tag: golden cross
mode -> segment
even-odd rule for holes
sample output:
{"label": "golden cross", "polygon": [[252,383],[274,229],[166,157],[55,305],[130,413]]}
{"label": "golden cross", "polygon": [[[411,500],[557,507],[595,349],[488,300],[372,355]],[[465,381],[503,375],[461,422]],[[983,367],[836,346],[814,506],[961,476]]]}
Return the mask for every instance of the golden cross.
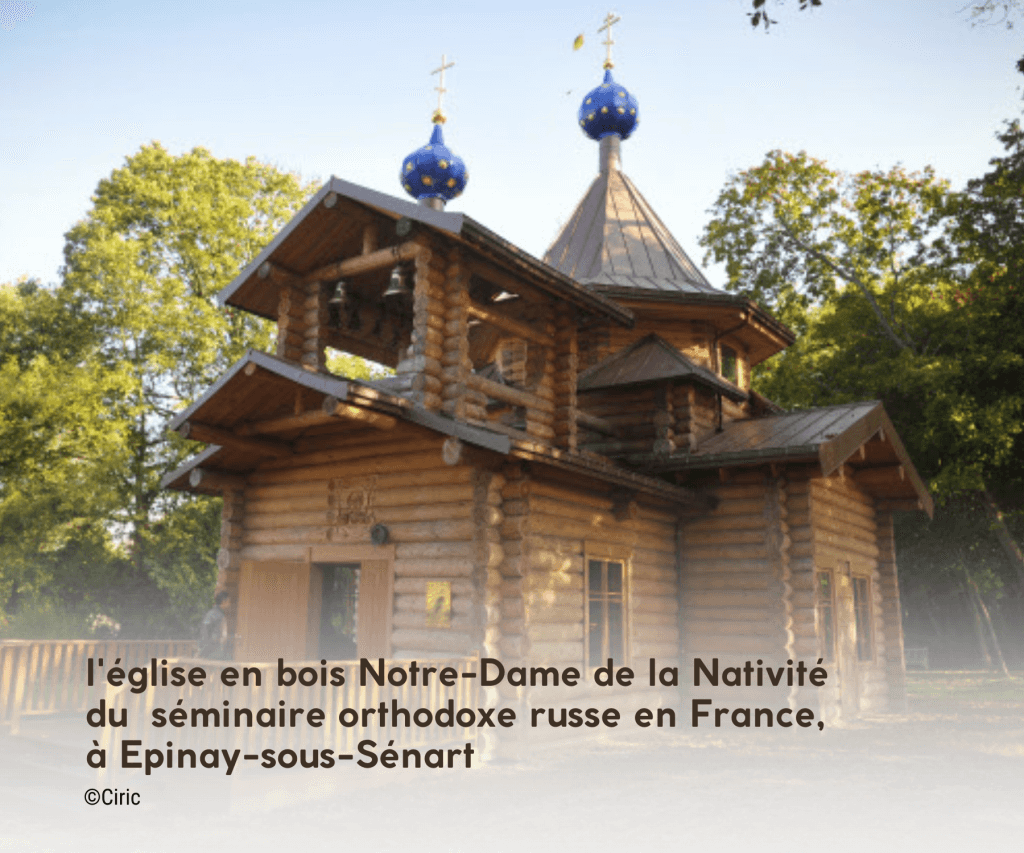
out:
{"label": "golden cross", "polygon": [[613,63],[611,57],[611,48],[614,43],[612,36],[612,26],[621,21],[621,18],[616,16],[610,12],[604,20],[604,25],[598,29],[598,34],[607,30],[607,36],[604,42],[607,50],[605,63],[603,67],[609,69],[613,67]]}
{"label": "golden cross", "polygon": [[434,115],[434,121],[444,122],[445,118],[442,109],[442,102],[443,94],[447,91],[443,86],[445,70],[454,66],[454,62],[446,63],[446,57],[443,53],[440,67],[432,71],[431,74],[439,74],[439,84],[435,88],[438,93],[438,104],[437,109]]}

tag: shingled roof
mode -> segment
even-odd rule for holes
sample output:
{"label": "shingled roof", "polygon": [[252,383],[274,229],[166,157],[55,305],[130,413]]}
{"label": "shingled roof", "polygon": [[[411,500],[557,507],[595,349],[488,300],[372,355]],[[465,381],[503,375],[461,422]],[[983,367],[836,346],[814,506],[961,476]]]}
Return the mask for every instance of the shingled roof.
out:
{"label": "shingled roof", "polygon": [[696,294],[721,292],[711,285],[681,247],[629,178],[618,168],[608,168],[599,174],[544,257],[547,264],[584,285]]}
{"label": "shingled roof", "polygon": [[605,359],[582,373],[578,381],[578,391],[583,392],[668,380],[691,379],[736,401],[747,400],[747,394],[739,388],[706,368],[693,362],[656,334],[650,334]]}

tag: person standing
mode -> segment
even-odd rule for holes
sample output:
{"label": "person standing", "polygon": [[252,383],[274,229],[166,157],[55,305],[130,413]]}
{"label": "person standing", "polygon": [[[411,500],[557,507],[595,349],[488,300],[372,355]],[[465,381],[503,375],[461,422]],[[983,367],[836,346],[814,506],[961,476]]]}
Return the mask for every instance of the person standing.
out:
{"label": "person standing", "polygon": [[215,595],[214,606],[209,609],[204,616],[200,626],[199,639],[199,656],[203,658],[222,660],[227,658],[228,646],[228,627],[226,613],[230,603],[230,595],[228,591],[222,590]]}

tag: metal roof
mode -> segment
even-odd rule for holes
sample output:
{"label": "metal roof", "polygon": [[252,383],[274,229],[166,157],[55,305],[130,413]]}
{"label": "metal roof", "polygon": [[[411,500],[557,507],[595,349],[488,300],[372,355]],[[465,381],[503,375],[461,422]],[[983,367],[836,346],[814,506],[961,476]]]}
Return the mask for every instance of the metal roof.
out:
{"label": "metal roof", "polygon": [[657,335],[650,334],[605,359],[582,373],[579,378],[578,387],[579,392],[592,391],[605,388],[626,386],[666,380],[692,379],[734,400],[741,401],[747,399],[746,393],[706,368],[695,363]]}
{"label": "metal roof", "polygon": [[584,285],[598,285],[642,290],[693,293],[722,293],[709,283],[700,270],[690,259],[629,178],[617,168],[611,168],[599,174],[575,210],[570,220],[545,254],[544,262]]}
{"label": "metal roof", "polygon": [[631,457],[630,461],[663,472],[753,465],[802,459],[819,463],[824,476],[831,475],[852,459],[863,445],[877,435],[885,437],[886,457],[905,471],[905,479],[884,488],[887,494],[915,498],[930,516],[933,511],[933,502],[926,486],[916,470],[893,425],[879,401],[869,401],[797,411],[746,420],[730,421],[723,429],[702,441],[697,451],[677,454],[668,457],[639,459]]}

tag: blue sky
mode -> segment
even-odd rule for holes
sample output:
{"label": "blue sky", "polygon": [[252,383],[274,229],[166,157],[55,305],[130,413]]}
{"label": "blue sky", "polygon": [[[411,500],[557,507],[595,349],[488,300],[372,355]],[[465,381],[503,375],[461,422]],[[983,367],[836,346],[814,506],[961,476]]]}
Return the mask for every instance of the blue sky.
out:
{"label": "blue sky", "polygon": [[[25,275],[56,281],[65,232],[87,212],[95,185],[142,145],[158,139],[175,154],[202,145],[219,157],[255,157],[313,180],[338,177],[401,196],[397,175],[402,156],[426,142],[436,96],[431,72],[445,52],[456,64],[446,77],[447,143],[466,161],[471,177],[468,189],[449,209],[462,210],[536,256],[542,254],[596,173],[598,147],[581,133],[574,118],[582,96],[600,81],[603,49],[596,31],[609,7],[586,2],[526,3],[497,6],[475,3],[215,2],[39,2],[33,15],[0,35],[0,283]],[[994,135],[1003,121],[1021,114],[1021,82],[1013,64],[1024,52],[1023,29],[970,26],[962,0],[828,0],[811,14],[797,12],[795,0],[774,9],[778,24],[768,35],[747,25],[748,0],[678,0],[670,3],[616,2],[615,77],[639,99],[643,123],[623,148],[623,167],[696,261],[707,211],[730,172],[758,163],[770,148],[803,149],[841,169],[931,165],[956,185],[979,173],[999,150]],[[582,31],[587,39],[576,53],[571,42]]]}

